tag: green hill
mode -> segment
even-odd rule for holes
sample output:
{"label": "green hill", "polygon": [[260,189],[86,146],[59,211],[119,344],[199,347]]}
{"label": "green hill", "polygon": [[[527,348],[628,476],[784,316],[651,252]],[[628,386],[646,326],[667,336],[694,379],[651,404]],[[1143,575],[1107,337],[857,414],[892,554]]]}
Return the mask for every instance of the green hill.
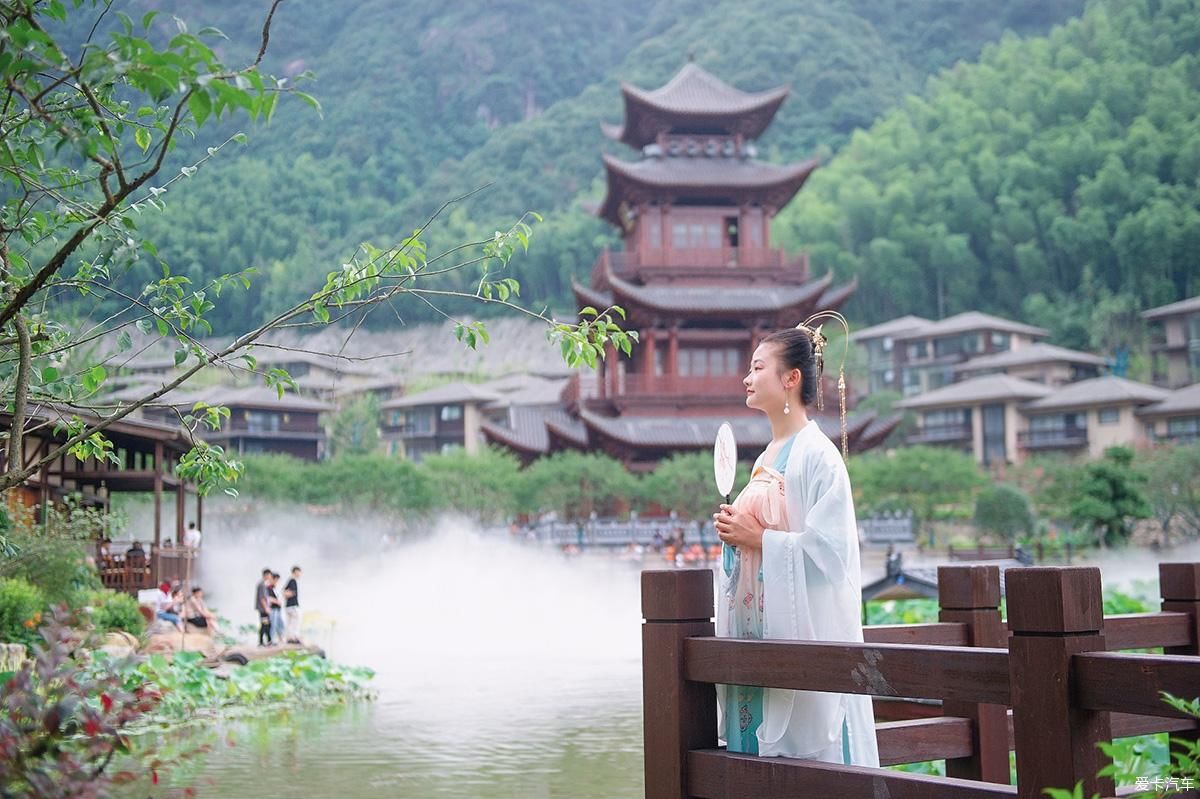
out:
{"label": "green hill", "polygon": [[[584,275],[610,231],[579,209],[579,202],[602,193],[599,153],[606,145],[597,123],[620,118],[619,78],[650,87],[666,81],[692,53],[708,70],[747,90],[790,82],[794,92],[761,147],[768,159],[793,159],[833,152],[923,84],[930,74],[977,54],[1007,30],[1034,35],[1080,11],[1083,0],[999,0],[985,6],[971,0],[717,0],[616,0],[607,4],[479,1],[437,5],[377,0],[348,0],[335,7],[285,2],[277,12],[265,66],[277,76],[313,70],[317,80],[307,87],[323,103],[323,118],[298,103],[284,104],[271,125],[253,130],[247,147],[225,152],[166,197],[168,212],[141,224],[172,264],[197,279],[253,265],[264,273],[248,294],[229,296],[217,323],[232,327],[306,294],[363,239],[384,243],[410,231],[443,202],[490,182],[492,187],[453,209],[431,235],[436,247],[492,231],[530,208],[547,214],[530,257],[518,265],[527,300],[565,305],[570,277]],[[194,28],[215,24],[232,38],[223,46],[231,64],[254,57],[265,4],[196,4],[173,0],[137,0],[123,5],[132,17],[153,6],[164,11],[155,23],[169,32],[174,12]],[[196,153],[219,140],[220,130],[193,145]],[[407,318],[423,319],[422,308],[401,308]],[[150,274],[131,275],[133,286]]]}
{"label": "green hill", "polygon": [[978,64],[962,65],[930,81],[923,97],[910,99],[851,140],[779,218],[780,237],[789,245],[809,249],[816,263],[861,278],[851,311],[859,319],[876,321],[906,313],[939,316],[974,308],[1023,317],[1052,329],[1061,343],[1109,349],[1129,346],[1138,326],[1137,310],[1200,293],[1200,4],[1194,0],[1095,0],[1083,15],[1041,37],[1022,40],[1011,36],[985,49]]}

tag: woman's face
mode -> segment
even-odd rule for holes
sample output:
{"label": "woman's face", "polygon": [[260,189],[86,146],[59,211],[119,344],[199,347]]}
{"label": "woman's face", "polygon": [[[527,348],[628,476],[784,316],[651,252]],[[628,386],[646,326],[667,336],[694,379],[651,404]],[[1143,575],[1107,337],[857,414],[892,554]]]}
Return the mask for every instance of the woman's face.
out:
{"label": "woman's face", "polygon": [[799,371],[795,369],[784,371],[778,352],[780,345],[773,342],[768,342],[759,345],[753,353],[749,370],[743,381],[746,391],[746,406],[770,414],[782,409],[788,397],[793,395],[800,378]]}

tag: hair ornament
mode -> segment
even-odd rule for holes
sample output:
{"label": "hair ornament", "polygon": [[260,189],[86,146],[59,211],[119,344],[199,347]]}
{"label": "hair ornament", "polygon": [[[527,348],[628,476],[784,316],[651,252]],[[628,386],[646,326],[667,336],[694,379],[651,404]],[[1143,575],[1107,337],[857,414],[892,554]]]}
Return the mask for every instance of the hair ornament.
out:
{"label": "hair ornament", "polygon": [[848,456],[848,440],[846,398],[845,363],[848,352],[850,332],[848,322],[842,314],[833,310],[818,311],[795,327],[808,334],[811,340],[818,375],[817,408],[823,411],[825,351],[829,340],[823,333],[823,324],[813,324],[819,321],[832,320],[840,324],[845,331],[844,347],[839,368],[837,387],[838,389],[841,432],[841,447],[844,458]]}

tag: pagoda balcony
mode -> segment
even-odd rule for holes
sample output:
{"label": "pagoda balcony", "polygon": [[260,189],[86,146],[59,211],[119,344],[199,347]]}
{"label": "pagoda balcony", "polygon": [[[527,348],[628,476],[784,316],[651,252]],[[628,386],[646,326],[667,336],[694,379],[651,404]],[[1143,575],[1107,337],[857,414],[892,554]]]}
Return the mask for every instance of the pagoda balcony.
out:
{"label": "pagoda balcony", "polygon": [[1018,431],[1018,445],[1023,449],[1032,451],[1043,450],[1070,450],[1086,448],[1089,442],[1087,430],[1082,427],[1068,427],[1060,429]]}
{"label": "pagoda balcony", "polygon": [[776,280],[781,278],[790,282],[803,283],[811,277],[808,254],[791,255],[778,248],[751,248],[723,247],[632,251],[611,251],[606,248],[599,254],[592,270],[592,285],[606,272],[625,280],[651,279],[668,280],[701,277],[760,278]]}
{"label": "pagoda balcony", "polygon": [[626,373],[610,376],[606,379],[596,379],[594,375],[588,375],[589,379],[585,380],[577,373],[572,378],[563,399],[568,403],[591,400],[609,400],[619,403],[623,399],[641,400],[658,398],[675,400],[684,397],[700,401],[713,400],[727,402],[741,397],[744,392],[741,375],[709,376],[654,375]]}

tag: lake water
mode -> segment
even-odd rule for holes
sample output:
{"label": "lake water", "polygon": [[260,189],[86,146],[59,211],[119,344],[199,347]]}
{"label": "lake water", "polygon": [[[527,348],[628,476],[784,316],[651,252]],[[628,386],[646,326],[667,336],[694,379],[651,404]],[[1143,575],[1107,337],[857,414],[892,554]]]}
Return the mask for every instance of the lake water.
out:
{"label": "lake water", "polygon": [[598,557],[574,558],[473,533],[464,524],[443,523],[434,536],[384,549],[379,542],[381,525],[298,518],[249,525],[228,536],[206,523],[204,585],[221,613],[239,624],[252,621],[252,589],[263,565],[285,574],[294,562],[303,566],[302,606],[321,615],[312,632],[334,660],[375,668],[378,701],[324,709],[296,709],[262,718],[233,721],[194,733],[194,740],[213,747],[176,776],[203,795],[237,799],[290,792],[309,797],[571,797],[615,799],[642,796],[639,569],[630,563]]}
{"label": "lake water", "polygon": [[[263,565],[285,574],[294,562],[303,566],[302,606],[321,615],[311,632],[335,661],[374,667],[378,701],[324,709],[296,709],[259,718],[226,722],[194,733],[194,741],[212,744],[212,750],[176,773],[177,783],[194,785],[200,795],[238,799],[286,793],[308,797],[491,797],[607,799],[642,797],[639,577],[636,565],[604,557],[573,558],[472,532],[465,523],[441,522],[435,534],[391,547],[381,545],[385,522],[260,514],[216,518],[206,524],[204,584],[214,605],[237,624],[253,622],[252,589]],[[1156,578],[1155,554],[1124,552],[1099,560],[1107,585]],[[864,558],[867,581],[882,573],[882,559],[869,552]],[[1200,557],[1194,551],[1169,554],[1172,561]]]}

